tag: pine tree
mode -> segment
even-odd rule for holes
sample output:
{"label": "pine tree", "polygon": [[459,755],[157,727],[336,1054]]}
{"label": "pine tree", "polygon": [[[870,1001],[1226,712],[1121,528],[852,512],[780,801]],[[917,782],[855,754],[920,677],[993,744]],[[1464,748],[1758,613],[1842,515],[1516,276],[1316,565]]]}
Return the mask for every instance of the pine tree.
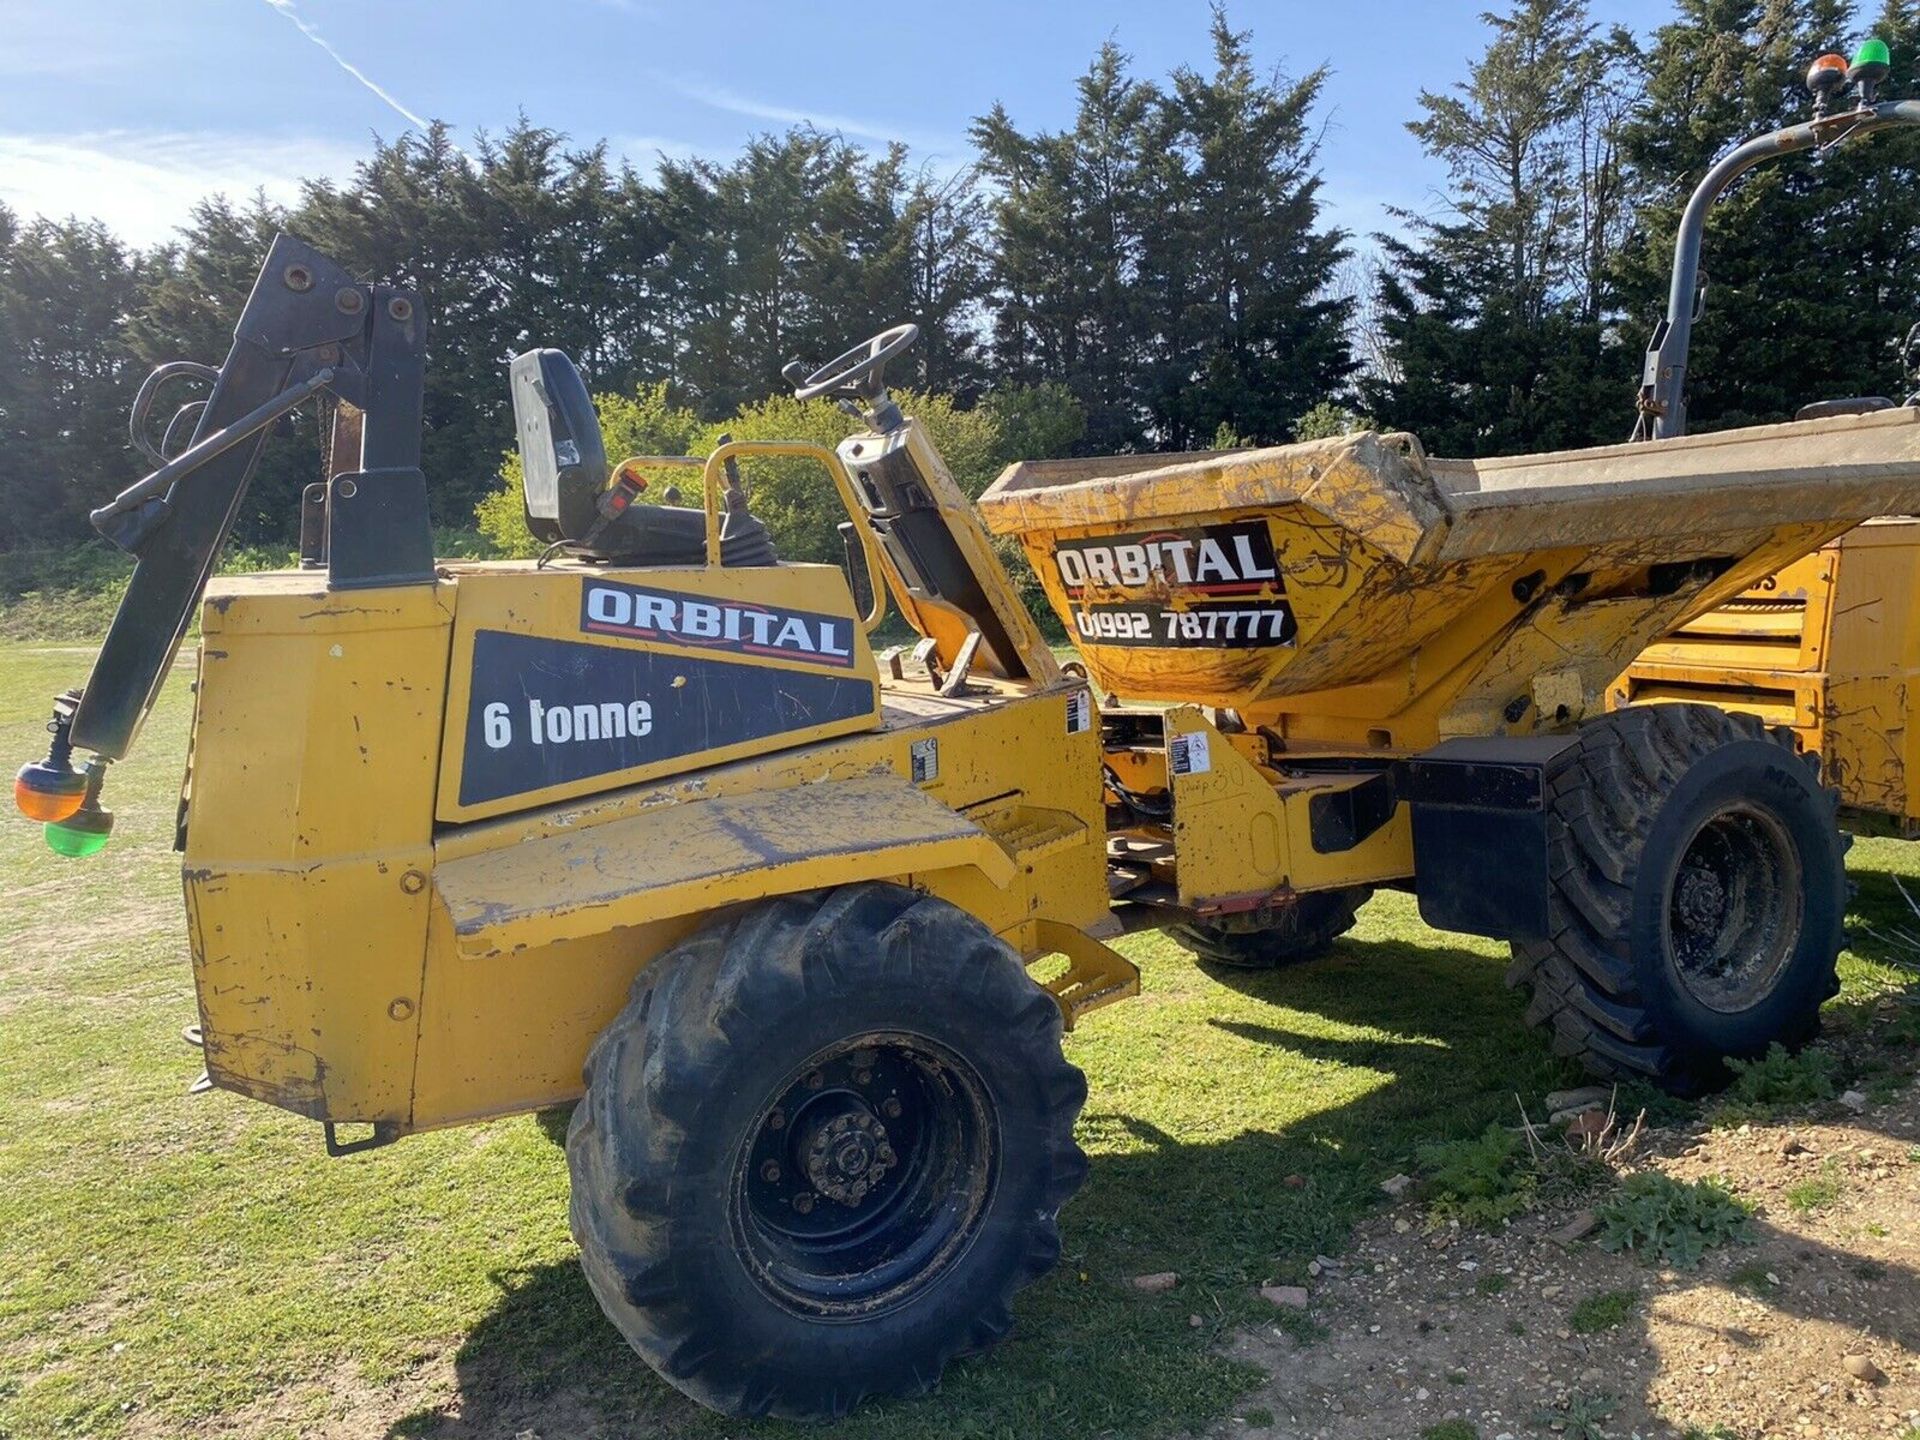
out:
{"label": "pine tree", "polygon": [[1328,72],[1321,68],[1294,82],[1255,74],[1247,33],[1234,31],[1217,5],[1210,25],[1215,67],[1209,75],[1185,67],[1175,72],[1162,115],[1162,149],[1172,162],[1159,189],[1162,218],[1146,230],[1150,287],[1158,294],[1156,382],[1150,402],[1156,439],[1172,449],[1206,443],[1222,426],[1256,444],[1291,439],[1294,419],[1341,386],[1353,367],[1345,332],[1353,301],[1336,293],[1336,276],[1347,254],[1342,232],[1320,226],[1318,144],[1309,122]]}
{"label": "pine tree", "polygon": [[999,189],[991,208],[998,254],[997,281],[990,304],[998,369],[1006,382],[1029,385],[1053,379],[1071,388],[1087,418],[1086,446],[1097,451],[1136,448],[1146,437],[1142,382],[1147,323],[1137,272],[1148,228],[1166,219],[1152,196],[1154,121],[1162,99],[1159,89],[1128,74],[1128,57],[1109,41],[1077,83],[1079,103],[1071,131],[1024,135],[999,105],[973,126],[982,171]]}
{"label": "pine tree", "polygon": [[0,425],[4,425],[7,483],[0,486],[0,550],[36,543],[71,542],[91,535],[86,513],[139,476],[126,437],[126,417],[140,374],[126,342],[126,323],[139,302],[142,262],[97,222],[36,220],[21,226],[6,212],[0,237],[0,335],[5,337],[10,375],[0,394]]}
{"label": "pine tree", "polygon": [[1446,165],[1452,189],[1446,219],[1395,212],[1409,233],[1380,240],[1387,262],[1379,297],[1388,363],[1361,385],[1367,407],[1387,424],[1413,430],[1435,451],[1456,454],[1497,454],[1591,443],[1624,431],[1630,422],[1631,365],[1607,340],[1604,280],[1626,225],[1619,134],[1631,102],[1624,36],[1598,37],[1581,0],[1517,0],[1507,12],[1485,17],[1494,36],[1464,82],[1448,93],[1422,92],[1420,117],[1407,125],[1427,151]]}

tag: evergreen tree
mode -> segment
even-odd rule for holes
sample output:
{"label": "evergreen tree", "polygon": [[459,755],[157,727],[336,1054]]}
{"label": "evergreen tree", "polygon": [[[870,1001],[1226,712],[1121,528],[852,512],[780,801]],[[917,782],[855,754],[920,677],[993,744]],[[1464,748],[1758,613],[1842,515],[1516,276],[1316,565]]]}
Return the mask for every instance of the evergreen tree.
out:
{"label": "evergreen tree", "polygon": [[992,309],[995,353],[1001,375],[1016,385],[1056,380],[1071,389],[1087,417],[1086,447],[1096,451],[1134,449],[1147,439],[1142,381],[1149,323],[1138,271],[1147,229],[1164,221],[1152,181],[1161,92],[1129,76],[1127,57],[1109,41],[1077,84],[1079,104],[1071,131],[1023,135],[999,105],[972,127],[982,171],[999,189],[992,207],[998,263]]}
{"label": "evergreen tree", "polygon": [[1233,31],[1218,5],[1212,17],[1213,71],[1177,70],[1162,113],[1162,154],[1172,162],[1156,195],[1166,202],[1159,222],[1147,230],[1149,289],[1163,300],[1158,309],[1156,381],[1150,403],[1155,436],[1162,445],[1180,450],[1205,441],[1223,426],[1254,444],[1292,439],[1294,418],[1340,387],[1353,368],[1345,333],[1353,301],[1337,293],[1336,277],[1347,255],[1342,232],[1320,227],[1318,143],[1308,123],[1327,75],[1323,67],[1294,82],[1255,74],[1246,33]]}
{"label": "evergreen tree", "polygon": [[1395,212],[1408,234],[1380,240],[1388,264],[1381,281],[1379,322],[1389,362],[1361,386],[1368,409],[1392,426],[1414,430],[1436,452],[1471,455],[1566,447],[1624,433],[1630,421],[1630,369],[1608,344],[1603,281],[1625,226],[1619,131],[1631,102],[1625,37],[1598,38],[1581,0],[1517,0],[1507,12],[1484,17],[1494,33],[1487,49],[1452,93],[1421,93],[1421,116],[1407,125],[1429,153],[1446,165],[1452,189],[1446,219]]}
{"label": "evergreen tree", "polygon": [[0,394],[0,439],[5,445],[5,483],[0,485],[0,548],[80,540],[91,535],[86,513],[137,477],[126,432],[126,416],[138,382],[137,367],[125,344],[124,329],[139,300],[144,277],[141,261],[97,222],[36,220],[21,226],[9,212],[0,211],[0,337],[5,337],[8,375]]}

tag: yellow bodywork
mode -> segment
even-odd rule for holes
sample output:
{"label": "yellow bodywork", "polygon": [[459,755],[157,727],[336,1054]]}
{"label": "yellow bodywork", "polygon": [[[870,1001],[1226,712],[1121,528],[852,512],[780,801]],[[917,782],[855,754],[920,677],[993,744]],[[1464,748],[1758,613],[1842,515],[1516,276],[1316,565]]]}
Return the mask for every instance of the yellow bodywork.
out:
{"label": "yellow bodywork", "polygon": [[1410,880],[1416,865],[1406,807],[1356,820],[1325,812],[1373,804],[1367,776],[1452,738],[1556,733],[1604,710],[1622,657],[1843,532],[1868,509],[1920,491],[1920,415],[1897,411],[1557,454],[1470,461],[1429,458],[1411,437],[1362,434],[1259,451],[1033,462],[1010,466],[980,502],[990,529],[1019,539],[1099,692],[1134,702],[1173,703],[1143,744],[1123,739],[1104,758],[1128,792],[1170,795],[1172,822],[1126,818],[1114,857],[1130,876],[1126,892],[1204,915],[1276,904],[1292,892]]}
{"label": "yellow bodywork", "polygon": [[1920,676],[1920,521],[1906,516],[1872,519],[1842,537],[1760,579],[1724,605],[1695,617],[1643,652],[1613,687],[1612,705],[1685,700],[1755,714],[1771,725],[1792,727],[1804,749],[1822,757],[1823,773],[1859,827],[1920,835],[1920,796],[1910,778],[1917,773],[1920,728],[1910,718]]}
{"label": "yellow bodywork", "polygon": [[[433,585],[330,592],[320,571],[217,580],[205,605],[191,777],[187,786],[184,877],[207,1066],[214,1083],[321,1120],[374,1122],[393,1134],[565,1101],[580,1093],[583,1056],[649,958],[741,902],[868,879],[916,885],[969,911],[1029,958],[1064,953],[1068,966],[1051,984],[1069,1020],[1135,990],[1136,972],[1096,937],[1109,933],[1098,738],[1082,681],[1063,676],[1027,621],[1024,679],[970,678],[943,687],[924,669],[882,681],[842,572],[834,567],[632,569],[514,562],[448,566]],[[567,770],[585,726],[616,725],[659,740],[676,695],[697,691],[703,744],[652,761]],[[612,684],[603,702],[567,704],[582,684]],[[522,751],[529,760],[505,780],[486,767]],[[685,632],[645,631],[642,619],[672,613]],[[544,694],[536,750],[525,733]],[[566,740],[555,741],[555,710],[568,711]],[[993,560],[977,526],[972,560]],[[532,658],[509,676],[499,667],[524,652]]]}

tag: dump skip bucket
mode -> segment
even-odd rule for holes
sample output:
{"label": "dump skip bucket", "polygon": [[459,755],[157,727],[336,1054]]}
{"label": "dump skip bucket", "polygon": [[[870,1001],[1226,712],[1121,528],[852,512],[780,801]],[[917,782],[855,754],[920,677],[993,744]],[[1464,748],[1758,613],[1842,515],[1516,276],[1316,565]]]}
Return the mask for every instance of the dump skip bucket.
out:
{"label": "dump skip bucket", "polygon": [[[1266,449],[1180,457],[1133,456],[1015,463],[979,501],[989,528],[1020,539],[1053,605],[1100,687],[1128,699],[1195,702],[1249,710],[1298,708],[1294,698],[1317,693],[1316,709],[1344,705],[1324,692],[1347,692],[1354,713],[1391,713],[1394,697],[1429,693],[1445,674],[1457,692],[1498,664],[1509,631],[1547,628],[1561,663],[1597,692],[1647,640],[1781,563],[1876,514],[1920,509],[1920,412],[1903,410],[1528,457],[1459,461],[1428,458],[1411,437],[1368,433]],[[1538,668],[1537,645],[1506,653],[1506,664]],[[1524,693],[1529,678],[1515,673],[1501,682]]]}

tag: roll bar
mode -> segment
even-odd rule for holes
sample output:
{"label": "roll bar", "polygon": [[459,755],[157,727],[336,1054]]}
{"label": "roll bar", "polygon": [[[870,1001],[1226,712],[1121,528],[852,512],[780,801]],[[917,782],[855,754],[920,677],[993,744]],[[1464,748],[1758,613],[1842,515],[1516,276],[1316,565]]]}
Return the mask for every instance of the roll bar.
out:
{"label": "roll bar", "polygon": [[1824,115],[1750,139],[1714,163],[1692,194],[1682,214],[1676,240],[1666,313],[1649,342],[1636,404],[1638,412],[1632,440],[1663,439],[1686,434],[1685,382],[1692,327],[1700,312],[1699,259],[1707,213],[1716,199],[1742,174],[1765,160],[1806,150],[1825,151],[1854,137],[1897,127],[1920,126],[1920,100],[1901,100],[1862,105],[1841,113]]}

